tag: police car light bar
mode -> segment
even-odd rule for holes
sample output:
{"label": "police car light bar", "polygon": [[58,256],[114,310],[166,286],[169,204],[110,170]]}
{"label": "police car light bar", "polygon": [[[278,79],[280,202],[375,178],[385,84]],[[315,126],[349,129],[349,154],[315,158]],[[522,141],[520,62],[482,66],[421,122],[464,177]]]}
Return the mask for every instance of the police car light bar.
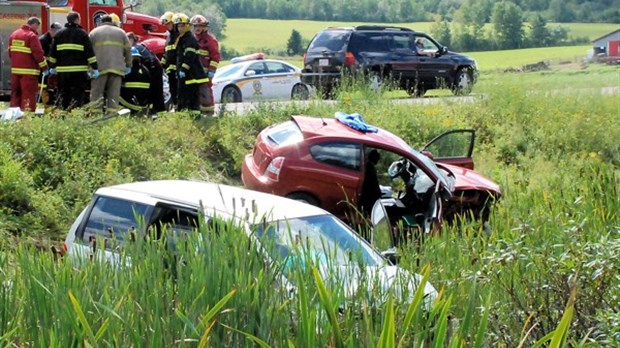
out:
{"label": "police car light bar", "polygon": [[230,61],[233,64],[251,60],[264,59],[267,57],[264,53],[260,52],[261,53],[255,53],[237,57],[232,58]]}

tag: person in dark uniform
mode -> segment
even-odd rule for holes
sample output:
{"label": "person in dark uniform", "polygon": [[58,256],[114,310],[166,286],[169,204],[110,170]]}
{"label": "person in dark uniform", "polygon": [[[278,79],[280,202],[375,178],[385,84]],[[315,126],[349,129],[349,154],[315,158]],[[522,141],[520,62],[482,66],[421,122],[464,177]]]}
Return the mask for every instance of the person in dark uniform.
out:
{"label": "person in dark uniform", "polygon": [[[54,104],[56,100],[57,95],[56,91],[58,82],[58,75],[47,75],[43,77],[43,82],[41,99],[46,108]],[[53,39],[58,31],[62,29],[62,24],[55,22],[51,24],[49,31],[39,37],[39,40],[43,49],[45,57],[48,59],[48,65],[49,63],[49,56]]]}
{"label": "person in dark uniform", "polygon": [[150,51],[144,44],[138,42],[138,36],[131,32],[126,34],[132,46],[137,49],[141,57],[142,63],[150,72],[152,93],[151,92],[152,100],[152,112],[156,113],[161,112],[166,110],[164,98],[163,85],[163,76],[164,72],[162,64],[155,54]]}
{"label": "person in dark uniform", "polygon": [[120,94],[120,103],[122,106],[130,109],[132,114],[137,115],[146,116],[152,106],[152,102],[151,83],[152,79],[148,68],[143,65],[141,55],[136,47],[132,47],[132,65],[130,73],[123,78]]}
{"label": "person in dark uniform", "polygon": [[50,72],[50,74],[58,73],[58,83],[59,97],[58,106],[65,110],[83,106],[87,100],[87,96],[86,92],[89,87],[89,65],[92,70],[90,76],[93,78],[98,78],[99,74],[96,58],[88,33],[80,26],[81,22],[81,18],[78,12],[70,11],[67,16],[67,22],[64,28],[59,31],[54,38],[50,51],[49,61],[53,67]]}
{"label": "person in dark uniform", "polygon": [[166,42],[164,55],[161,61],[162,66],[168,76],[168,80],[171,96],[170,108],[176,107],[177,101],[177,91],[178,85],[177,78],[176,55],[176,44],[178,36],[178,32],[174,23],[175,13],[168,11],[160,17],[161,24],[166,26],[168,36]]}
{"label": "person in dark uniform", "polygon": [[359,200],[358,205],[361,211],[365,216],[369,216],[375,203],[382,196],[375,165],[380,161],[380,153],[374,149],[368,153],[366,160],[365,173]]}

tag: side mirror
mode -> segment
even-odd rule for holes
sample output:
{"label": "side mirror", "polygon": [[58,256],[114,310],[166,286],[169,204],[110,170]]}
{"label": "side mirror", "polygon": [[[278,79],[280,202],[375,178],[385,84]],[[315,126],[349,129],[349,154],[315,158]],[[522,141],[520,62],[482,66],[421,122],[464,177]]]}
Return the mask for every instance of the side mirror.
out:
{"label": "side mirror", "polygon": [[392,265],[396,265],[399,263],[400,259],[400,255],[398,255],[398,251],[395,246],[391,248],[382,252],[381,251],[381,255],[389,261]]}
{"label": "side mirror", "polygon": [[442,46],[439,52],[441,53],[439,54],[443,54],[441,55],[448,53],[448,48],[446,46]]}
{"label": "side mirror", "polygon": [[372,227],[370,243],[378,249],[383,250],[394,247],[394,237],[390,220],[385,207],[381,199],[380,199],[375,202],[371,212],[371,219]]}
{"label": "side mirror", "polygon": [[244,75],[247,76],[254,76],[256,75],[256,71],[254,70],[250,70],[246,71]]}

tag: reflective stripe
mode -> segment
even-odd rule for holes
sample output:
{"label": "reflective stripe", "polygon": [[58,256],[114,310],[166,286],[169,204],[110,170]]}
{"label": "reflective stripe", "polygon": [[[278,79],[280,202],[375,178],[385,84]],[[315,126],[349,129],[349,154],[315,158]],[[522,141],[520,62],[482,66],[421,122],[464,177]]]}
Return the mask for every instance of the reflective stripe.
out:
{"label": "reflective stripe", "polygon": [[104,74],[111,73],[123,76],[125,75],[125,72],[121,70],[113,69],[105,69],[100,71],[100,74]]}
{"label": "reflective stripe", "polygon": [[132,104],[128,102],[121,97],[119,97],[119,100],[120,104],[126,107],[136,111],[140,111],[144,108],[138,105]]}
{"label": "reflective stripe", "polygon": [[211,61],[210,64],[211,67],[217,68],[219,66],[219,62]]}
{"label": "reflective stripe", "polygon": [[10,51],[15,52],[29,53],[28,54],[32,53],[32,51],[30,48],[26,47],[14,46],[10,46]]}
{"label": "reflective stripe", "polygon": [[78,44],[60,44],[58,45],[57,46],[57,50],[61,51],[62,50],[71,50],[84,51],[84,45]]}
{"label": "reflective stripe", "polygon": [[38,87],[41,88],[45,88],[48,86],[45,84],[38,83]]}
{"label": "reflective stripe", "polygon": [[123,44],[125,43],[114,41],[101,41],[103,42],[98,42],[94,45],[97,47],[102,46],[117,46],[125,48],[130,46]]}
{"label": "reflective stripe", "polygon": [[48,61],[51,63],[55,63],[57,62],[56,58],[50,57],[48,57]]}
{"label": "reflective stripe", "polygon": [[208,50],[204,50],[200,49],[198,50],[198,54],[205,56],[208,56],[209,55],[209,51]]}
{"label": "reflective stripe", "polygon": [[202,78],[204,79],[200,79],[186,80],[185,84],[187,85],[192,84],[201,84],[206,83],[210,80],[207,78]]}
{"label": "reflective stripe", "polygon": [[12,74],[23,75],[39,75],[40,71],[39,69],[23,68],[19,68],[13,67],[11,68],[11,72]]}
{"label": "reflective stripe", "polygon": [[14,39],[12,42],[12,46],[18,46],[25,47],[25,42],[24,40]]}
{"label": "reflective stripe", "polygon": [[142,82],[127,82],[122,85],[122,86],[128,88],[132,88],[149,89],[150,85],[150,83]]}
{"label": "reflective stripe", "polygon": [[169,45],[165,46],[165,50],[166,52],[169,51],[174,50],[176,49],[176,45],[172,44],[174,45]]}
{"label": "reflective stripe", "polygon": [[47,66],[47,62],[44,60],[38,64],[40,68],[41,66],[42,68]]}
{"label": "reflective stripe", "polygon": [[57,72],[84,72],[88,71],[88,66],[84,65],[85,66],[61,66],[57,67]]}
{"label": "reflective stripe", "polygon": [[176,71],[177,69],[176,65],[170,65],[166,70],[166,72]]}
{"label": "reflective stripe", "polygon": [[89,58],[88,57],[87,62],[90,64],[92,64],[96,62],[97,60],[96,61],[96,56],[93,56]]}
{"label": "reflective stripe", "polygon": [[188,52],[197,53],[197,50],[193,48],[189,47],[187,47],[184,52],[185,55]]}
{"label": "reflective stripe", "polygon": [[189,70],[190,68],[191,67],[187,64],[185,63],[183,63],[181,67],[184,69]]}

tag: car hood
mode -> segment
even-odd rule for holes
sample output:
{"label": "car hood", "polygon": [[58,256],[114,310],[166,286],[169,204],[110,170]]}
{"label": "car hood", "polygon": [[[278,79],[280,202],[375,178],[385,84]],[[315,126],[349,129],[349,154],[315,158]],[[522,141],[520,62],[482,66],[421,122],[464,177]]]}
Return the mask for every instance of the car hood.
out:
{"label": "car hood", "polygon": [[498,199],[501,195],[501,190],[498,184],[486,177],[472,170],[454,165],[436,163],[442,168],[453,174],[455,178],[455,191],[476,190],[493,192]]}

